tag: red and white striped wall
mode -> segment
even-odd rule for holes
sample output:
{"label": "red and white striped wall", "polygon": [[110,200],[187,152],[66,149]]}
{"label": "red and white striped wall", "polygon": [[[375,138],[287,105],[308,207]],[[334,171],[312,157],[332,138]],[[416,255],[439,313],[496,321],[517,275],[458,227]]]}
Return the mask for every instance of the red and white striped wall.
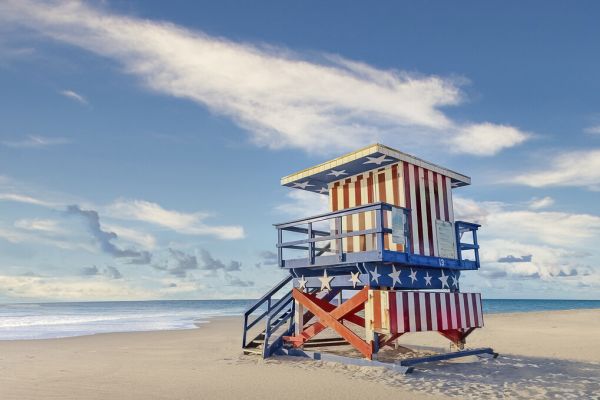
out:
{"label": "red and white striped wall", "polygon": [[[394,205],[411,209],[412,223],[411,239],[412,246],[411,253],[432,256],[438,256],[435,220],[454,221],[450,178],[416,165],[401,161],[381,168],[346,178],[329,184],[330,210],[335,211],[376,202],[386,202]],[[343,230],[347,231],[369,229],[375,226],[375,217],[373,212],[345,217]],[[343,244],[346,251],[362,251],[374,249],[374,234],[345,240]],[[385,234],[385,249],[404,252],[403,246],[392,242],[391,234]],[[391,213],[388,212],[386,225],[391,227]]]}
{"label": "red and white striped wall", "polygon": [[373,321],[373,330],[382,333],[397,333],[427,331],[440,331],[444,330],[476,328],[483,327],[483,317],[481,297],[480,293],[454,293],[411,291],[370,290],[369,299]]}

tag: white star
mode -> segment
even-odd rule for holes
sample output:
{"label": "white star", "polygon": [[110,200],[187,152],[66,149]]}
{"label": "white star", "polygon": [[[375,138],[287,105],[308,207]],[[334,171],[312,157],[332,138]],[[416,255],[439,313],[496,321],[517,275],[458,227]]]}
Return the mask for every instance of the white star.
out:
{"label": "white star", "polygon": [[452,286],[457,287],[458,287],[458,278],[454,275],[451,276],[452,282]]}
{"label": "white star", "polygon": [[393,266],[393,272],[387,275],[390,276],[392,279],[392,286],[395,286],[395,282],[399,282],[397,283],[400,284],[402,283],[400,279],[401,270],[396,270],[395,266]]}
{"label": "white star", "polygon": [[367,161],[362,164],[373,164],[380,165],[385,162],[389,162],[394,160],[392,159],[386,159],[386,155],[383,155],[379,157],[371,157],[367,156],[368,161]]}
{"label": "white star", "polygon": [[412,283],[414,284],[415,281],[417,281],[417,276],[416,278],[417,272],[418,271],[413,271],[412,267],[411,270],[411,272],[409,276],[410,276],[411,282]]}
{"label": "white star", "polygon": [[378,280],[381,275],[377,271],[377,267],[375,267],[373,271],[369,271],[372,277],[371,280],[376,281],[374,282],[379,283]]}
{"label": "white star", "polygon": [[438,279],[441,281],[443,290],[444,286],[448,287],[449,289],[448,281],[447,283],[449,276],[444,276],[444,272],[442,269],[441,274],[441,275]]}
{"label": "white star", "polygon": [[351,271],[351,277],[349,281],[353,283],[353,286],[355,289],[357,284],[362,284],[362,282],[360,279],[360,272],[352,273]]}
{"label": "white star", "polygon": [[317,191],[317,192],[321,194],[326,193],[328,193],[328,189],[326,187],[322,187],[322,188]]}
{"label": "white star", "polygon": [[300,280],[298,280],[298,289],[302,291],[306,288],[307,279],[306,281],[303,274]]}
{"label": "white star", "polygon": [[315,186],[308,183],[310,182],[308,181],[304,182],[301,182],[303,183],[297,182],[293,183],[293,188],[296,188],[305,189],[308,187],[310,187]]}
{"label": "white star", "polygon": [[426,285],[431,286],[431,281],[432,277],[430,276],[428,272],[427,272],[425,277],[424,278],[426,282]]}
{"label": "white star", "polygon": [[341,176],[342,175],[349,175],[346,172],[346,170],[336,171],[337,170],[332,170],[326,175],[331,175],[337,177]]}
{"label": "white star", "polygon": [[331,290],[330,282],[335,278],[333,277],[329,277],[327,274],[326,270],[324,270],[324,275],[325,276],[317,278],[321,281],[321,291],[326,290]]}

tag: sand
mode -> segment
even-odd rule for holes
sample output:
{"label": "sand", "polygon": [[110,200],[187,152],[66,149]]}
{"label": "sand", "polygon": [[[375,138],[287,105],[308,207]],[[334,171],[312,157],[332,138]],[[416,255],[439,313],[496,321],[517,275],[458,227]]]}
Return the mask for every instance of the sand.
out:
{"label": "sand", "polygon": [[[399,399],[478,398],[600,398],[600,310],[578,310],[572,311],[487,315],[485,328],[475,332],[468,342],[470,347],[491,346],[502,354],[497,360],[472,357],[458,361],[425,364],[417,368],[413,374],[403,375],[379,368],[358,367],[289,358],[274,358],[266,360],[242,355],[240,347],[241,321],[237,318],[217,319],[194,330],[105,334],[63,339],[0,342],[0,400],[20,399],[288,399],[337,398],[352,399],[393,398]],[[415,334],[402,338],[402,344],[411,343],[426,351],[433,348],[447,347],[447,342],[433,334]]]}

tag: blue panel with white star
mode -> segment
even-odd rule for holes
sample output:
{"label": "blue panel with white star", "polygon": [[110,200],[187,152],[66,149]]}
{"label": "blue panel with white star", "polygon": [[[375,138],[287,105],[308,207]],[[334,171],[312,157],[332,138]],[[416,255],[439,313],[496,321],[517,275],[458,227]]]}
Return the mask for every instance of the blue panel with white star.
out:
{"label": "blue panel with white star", "polygon": [[306,190],[322,194],[328,194],[328,184],[344,178],[359,174],[400,161],[399,159],[379,152],[375,152],[368,156],[362,157],[344,164],[335,167],[331,169],[308,176],[286,184],[284,186]]}
{"label": "blue panel with white star", "polygon": [[360,288],[367,285],[373,288],[383,287],[393,289],[444,289],[448,290],[459,289],[459,283],[460,271],[447,269],[397,266],[384,264],[373,264],[362,266],[325,269],[298,269],[294,271],[298,278],[294,279],[294,287],[302,289],[322,288],[323,281],[326,277],[330,288],[345,288],[349,289]]}

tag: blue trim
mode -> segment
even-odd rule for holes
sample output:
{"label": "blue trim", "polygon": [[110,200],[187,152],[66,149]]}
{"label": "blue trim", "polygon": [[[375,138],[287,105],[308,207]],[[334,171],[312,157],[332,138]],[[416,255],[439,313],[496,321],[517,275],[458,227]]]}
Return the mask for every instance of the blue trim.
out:
{"label": "blue trim", "polygon": [[[292,281],[293,276],[290,274],[271,289],[244,312],[244,322],[242,344],[242,348],[247,348],[248,345],[264,333],[265,337],[264,340],[263,351],[272,351],[268,347],[268,343],[271,333],[273,332],[291,318],[293,319],[293,300],[290,290],[283,297],[273,302],[275,294]],[[248,331],[262,321],[266,321],[266,326],[265,330],[252,340],[248,341]],[[267,309],[250,321],[252,314],[265,304]],[[290,329],[293,329],[290,323]]]}
{"label": "blue trim", "polygon": [[[349,266],[345,266],[334,268],[327,268],[327,275],[333,278],[330,283],[331,288],[349,290],[359,289],[367,285],[373,288],[385,287],[394,290],[444,290],[457,291],[459,287],[459,282],[461,275],[461,271],[447,268],[439,268],[419,267],[394,264],[368,263]],[[305,289],[320,289],[321,285],[319,278],[324,275],[324,269],[306,268],[293,269],[294,276],[303,277],[306,281]],[[359,278],[360,282],[354,287],[351,281],[351,273],[360,272]],[[299,279],[294,279],[293,283],[294,287],[299,288]],[[395,271],[398,275],[399,282],[390,276]],[[372,273],[376,270],[379,276],[376,281]]]}
{"label": "blue trim", "polygon": [[397,362],[398,365],[409,367],[419,364],[431,362],[447,360],[467,356],[485,354],[489,354],[496,358],[498,357],[498,353],[494,352],[492,348],[478,348],[480,349],[465,350],[423,357],[406,359]]}

